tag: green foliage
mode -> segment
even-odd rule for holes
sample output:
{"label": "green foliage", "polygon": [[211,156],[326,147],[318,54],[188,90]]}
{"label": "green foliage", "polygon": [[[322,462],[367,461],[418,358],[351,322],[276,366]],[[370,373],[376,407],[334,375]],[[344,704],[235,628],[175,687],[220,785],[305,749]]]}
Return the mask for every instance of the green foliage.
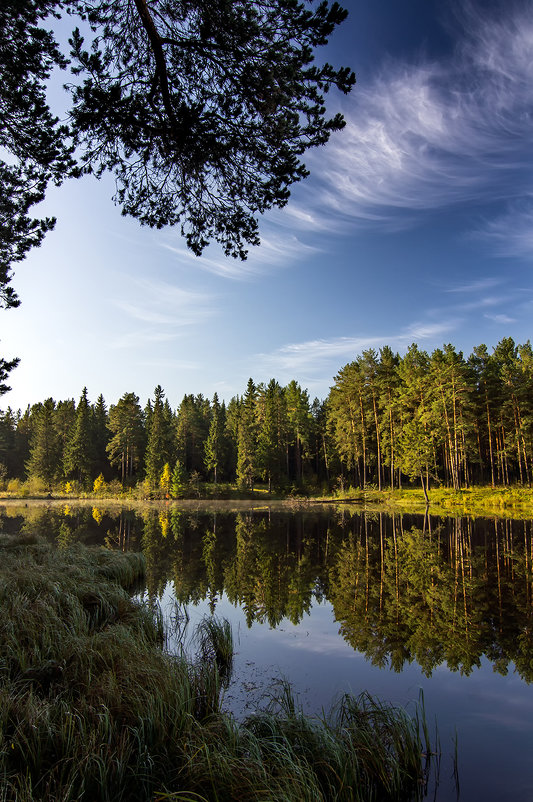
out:
{"label": "green foliage", "polygon": [[269,492],[273,483],[279,484],[284,473],[287,454],[287,412],[285,394],[279,383],[272,379],[266,387],[260,387],[257,403],[257,419],[258,423],[257,444],[257,465],[260,476],[268,482]]}
{"label": "green foliage", "polygon": [[127,477],[131,477],[140,466],[144,451],[144,443],[145,437],[142,411],[139,405],[139,398],[133,393],[125,393],[115,406],[110,406],[108,427],[112,435],[106,447],[111,465],[120,467],[121,477],[123,484]]}
{"label": "green foliage", "polygon": [[35,427],[32,435],[30,456],[27,466],[29,475],[39,476],[51,487],[54,482],[61,474],[61,453],[60,444],[54,421],[55,403],[50,397],[35,412]]}
{"label": "green foliage", "polygon": [[163,401],[165,395],[159,384],[155,389],[155,394],[148,434],[145,463],[146,479],[149,489],[153,490],[157,488],[165,463],[170,462],[172,454],[172,436],[171,423],[166,416]]}
{"label": "green foliage", "polygon": [[[5,383],[5,382],[10,372],[18,365],[20,360],[16,358],[12,360],[6,360],[0,357],[0,396],[8,392],[12,388]],[[0,293],[1,291],[1,284],[0,286]]]}
{"label": "green foliage", "polygon": [[224,441],[224,415],[219,403],[217,393],[214,394],[212,406],[212,417],[208,435],[205,444],[205,466],[208,471],[213,471],[215,484],[217,483],[218,467],[223,463]]}
{"label": "green foliage", "polygon": [[197,471],[202,472],[205,467],[205,442],[209,432],[211,415],[209,401],[200,394],[196,396],[192,395],[185,395],[178,409],[176,419],[176,435],[177,455],[187,472]]}
{"label": "green foliage", "polygon": [[[186,395],[174,413],[159,386],[143,414],[137,395],[128,392],[107,413],[103,397],[90,407],[85,390],[77,409],[73,400],[54,402],[52,398],[25,411],[0,413],[0,462],[6,466],[8,479],[25,477],[24,466],[51,486],[67,476],[87,489],[101,472],[107,481],[112,475],[111,466],[118,467],[124,487],[134,495],[157,494],[164,465],[181,465],[172,496],[221,494],[220,481],[234,483],[248,495],[258,492],[256,483],[263,480],[271,490],[295,496],[335,491],[338,498],[374,488],[396,490],[420,484],[426,493],[442,486],[457,490],[489,483],[494,487],[529,486],[533,480],[533,350],[529,342],[517,346],[511,338],[505,338],[490,355],[486,346],[476,347],[468,360],[449,343],[429,354],[412,344],[402,358],[386,346],[378,353],[369,349],[339,370],[327,400],[310,403],[308,393],[294,380],[284,387],[273,379],[257,386],[250,378],[244,395],[232,398],[226,407],[215,395],[211,402],[201,395]],[[133,486],[144,470],[147,480],[146,490]]]}
{"label": "green foliage", "polygon": [[92,416],[87,396],[87,388],[84,389],[77,408],[75,421],[65,448],[64,463],[64,470],[67,477],[74,477],[83,487],[88,486],[93,475],[96,457]]}
{"label": "green foliage", "polygon": [[180,498],[185,490],[187,483],[187,474],[180,460],[177,460],[172,473],[170,491],[173,498]]}

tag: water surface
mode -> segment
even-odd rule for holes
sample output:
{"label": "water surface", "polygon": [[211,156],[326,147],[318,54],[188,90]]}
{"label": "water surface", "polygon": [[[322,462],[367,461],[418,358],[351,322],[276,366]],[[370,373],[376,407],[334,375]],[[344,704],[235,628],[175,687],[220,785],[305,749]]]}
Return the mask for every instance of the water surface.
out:
{"label": "water surface", "polygon": [[236,643],[235,681],[226,693],[225,705],[240,717],[265,704],[276,682],[283,678],[290,680],[306,713],[319,714],[344,692],[367,692],[412,710],[422,690],[429,720],[437,721],[443,757],[437,799],[444,801],[458,798],[453,775],[454,741],[457,732],[461,800],[533,801],[532,723],[533,719],[533,534],[531,521],[395,516],[313,508],[291,513],[264,508],[227,512],[172,508],[118,509],[59,505],[0,508],[0,524],[3,531],[37,530],[63,547],[73,542],[100,543],[109,548],[143,550],[147,561],[146,598],[161,604],[169,626],[168,648],[177,649],[184,636],[190,650],[195,648],[190,639],[195,623],[205,614],[213,613],[231,620]]}

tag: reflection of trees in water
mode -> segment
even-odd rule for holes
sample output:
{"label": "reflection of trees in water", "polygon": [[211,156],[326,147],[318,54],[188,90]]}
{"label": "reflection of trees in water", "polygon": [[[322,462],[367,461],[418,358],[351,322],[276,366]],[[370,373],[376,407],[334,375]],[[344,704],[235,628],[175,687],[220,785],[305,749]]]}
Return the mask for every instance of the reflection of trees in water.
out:
{"label": "reflection of trees in water", "polygon": [[[110,535],[110,548],[120,547],[124,550],[136,548],[131,537],[125,543],[125,537],[118,539],[117,532],[118,526],[124,526],[124,518],[136,518],[131,512],[123,511],[118,515],[94,506],[73,504],[66,501],[62,504],[38,505],[30,505],[26,507],[4,508],[0,517],[0,525],[3,532],[20,532],[40,536],[63,547],[79,542],[86,544],[101,544]],[[16,522],[16,528],[10,525],[11,520]]]}
{"label": "reflection of trees in water", "polygon": [[[142,527],[139,522],[139,518],[132,510],[121,510],[120,514],[113,517],[111,525],[106,528],[105,544],[108,548],[115,549],[122,551],[130,551],[140,548],[140,531],[142,531]],[[103,527],[104,525],[106,514],[98,508],[93,508],[93,516],[97,521],[99,517]],[[95,509],[96,509],[99,515],[95,515]]]}
{"label": "reflection of trees in water", "polygon": [[510,521],[487,522],[483,542],[473,541],[473,522],[455,519],[449,527],[404,530],[401,525],[392,525],[384,537],[383,526],[374,528],[374,535],[369,539],[366,524],[357,523],[342,542],[330,569],[330,598],[343,635],[350,644],[380,666],[389,665],[399,672],[405,663],[416,660],[428,676],[441,663],[467,674],[480,663],[480,658],[485,654],[499,673],[506,673],[509,661],[514,662],[520,675],[529,682],[533,679],[533,655],[531,639],[532,544],[530,524],[517,524],[523,528],[520,537]]}
{"label": "reflection of trees in water", "polygon": [[294,521],[287,517],[283,520],[262,518],[258,521],[252,514],[238,514],[236,518],[236,548],[235,559],[225,572],[226,592],[230,601],[243,607],[249,627],[254,620],[276,627],[285,616],[296,624],[311,607],[317,572],[317,566],[310,554],[312,541],[306,538],[300,518],[294,531]]}
{"label": "reflection of trees in water", "polygon": [[142,548],[146,558],[148,592],[152,599],[160,598],[170,580],[179,604],[197,603],[207,598],[213,613],[224,591],[230,602],[243,608],[249,627],[255,621],[275,627],[286,617],[296,625],[318,599],[331,601],[343,637],[376,664],[400,671],[405,664],[416,660],[428,676],[440,663],[469,674],[485,654],[498,672],[505,673],[511,660],[524,680],[533,680],[533,654],[532,521],[414,518],[374,513],[350,514],[346,509],[334,515],[312,512],[301,514],[270,514],[267,510],[237,513],[190,513],[173,508],[145,510],[142,517],[128,509],[114,515],[108,509],[61,507],[30,507],[0,516],[3,531],[9,531],[14,520],[22,531],[43,534],[64,546],[77,541],[106,543],[107,547],[125,550]]}

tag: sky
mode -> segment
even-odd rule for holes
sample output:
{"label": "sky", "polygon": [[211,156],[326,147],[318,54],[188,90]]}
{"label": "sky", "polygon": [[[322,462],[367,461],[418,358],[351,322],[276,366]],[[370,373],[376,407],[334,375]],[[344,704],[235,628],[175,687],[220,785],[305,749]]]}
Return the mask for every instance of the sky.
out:
{"label": "sky", "polygon": [[13,284],[23,305],[1,313],[0,336],[3,358],[21,357],[20,365],[10,376],[11,391],[2,398],[2,407],[22,408],[46,398],[78,400],[85,386],[93,403],[101,392],[109,406],[127,392],[135,392],[144,405],[159,383],[174,409],[188,392],[227,400],[245,391],[249,376],[258,382],[275,378],[283,385],[294,379],[314,397],[325,399],[339,369],[366,349],[388,345],[403,355],[413,341],[429,352],[450,342],[467,356],[482,342],[491,349],[505,336],[523,344],[530,338],[533,303],[533,4],[529,2],[434,2],[430,0],[347,0],[348,18],[317,56],[354,69],[358,80],[350,95],[329,94],[328,110],[345,114],[346,127],[325,146],[305,154],[310,177],[294,187],[287,207],[265,214],[260,223],[262,242],[244,262],[225,257],[215,244],[199,258],[189,253],[177,230],[150,230],[123,216],[112,203],[113,179],[87,177],[50,190],[38,213],[57,216],[56,229],[16,268]]}

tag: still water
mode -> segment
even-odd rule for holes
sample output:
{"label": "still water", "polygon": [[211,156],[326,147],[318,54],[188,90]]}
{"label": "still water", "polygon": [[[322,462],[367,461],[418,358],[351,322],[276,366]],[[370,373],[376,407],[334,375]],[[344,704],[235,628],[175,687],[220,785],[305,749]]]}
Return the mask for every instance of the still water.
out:
{"label": "still water", "polygon": [[437,722],[442,756],[437,799],[441,802],[458,799],[453,775],[455,742],[457,738],[460,800],[533,802],[533,521],[404,516],[314,508],[294,513],[264,508],[231,511],[167,508],[138,510],[42,505],[24,507],[0,506],[0,532],[38,531],[63,547],[73,542],[98,543],[114,549],[143,550],[147,565],[146,599],[161,605],[169,627],[168,649],[177,649],[183,638],[191,650],[194,625],[207,613],[230,619],[236,645],[235,680],[226,693],[225,706],[240,717],[265,704],[279,679],[289,679],[305,712],[318,715],[343,693],[364,691],[412,711],[422,691],[429,722]]}

